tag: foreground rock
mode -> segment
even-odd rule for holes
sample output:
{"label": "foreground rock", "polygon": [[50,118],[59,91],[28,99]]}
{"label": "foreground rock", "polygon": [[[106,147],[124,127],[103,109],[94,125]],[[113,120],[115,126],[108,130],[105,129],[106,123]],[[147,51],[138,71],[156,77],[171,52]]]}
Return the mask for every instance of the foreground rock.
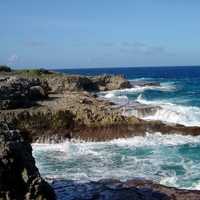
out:
{"label": "foreground rock", "polygon": [[46,81],[41,81],[40,79],[36,78],[31,79],[25,78],[19,78],[14,76],[12,77],[6,77],[6,76],[0,78],[0,109],[13,109],[21,107],[27,107],[33,105],[35,101],[47,98],[48,94],[48,93],[50,89]]}
{"label": "foreground rock", "polygon": [[56,181],[52,184],[57,194],[59,200],[64,200],[66,199],[71,200],[75,200],[79,199],[84,200],[92,199],[99,200],[158,200],[200,200],[200,191],[183,190],[170,187],[163,186],[152,182],[152,181],[141,180],[137,179],[123,182],[116,180],[111,180],[102,180],[97,182],[79,183],[72,181]]}
{"label": "foreground rock", "polygon": [[7,125],[7,124],[0,122],[0,199],[3,200],[52,200],[56,199],[53,189],[42,179],[37,168],[36,168],[34,159],[32,155],[32,149],[30,144],[24,140],[18,131],[14,130],[10,130]]}

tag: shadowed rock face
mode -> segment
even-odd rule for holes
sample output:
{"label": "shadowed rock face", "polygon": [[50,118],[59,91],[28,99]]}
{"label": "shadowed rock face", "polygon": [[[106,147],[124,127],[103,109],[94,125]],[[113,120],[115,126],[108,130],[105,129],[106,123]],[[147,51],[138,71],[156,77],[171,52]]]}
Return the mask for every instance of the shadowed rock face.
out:
{"label": "shadowed rock face", "polygon": [[91,199],[100,200],[200,200],[200,192],[198,191],[183,190],[164,186],[146,180],[138,179],[131,180],[124,182],[117,180],[107,179],[109,180],[103,180],[96,182],[78,183],[74,181],[54,181],[53,186],[57,195],[59,200],[64,200],[66,199],[71,200],[75,200],[79,199],[84,200],[93,200]]}
{"label": "shadowed rock face", "polygon": [[36,168],[34,159],[32,155],[32,149],[30,144],[24,140],[18,131],[14,130],[10,130],[6,124],[0,121],[0,199],[3,200],[52,200],[56,199],[53,189],[42,179],[37,168]]}
{"label": "shadowed rock face", "polygon": [[40,81],[42,80],[36,78],[32,79],[23,78],[11,77],[4,77],[0,79],[0,109],[15,109],[21,107],[27,107],[33,105],[35,101],[39,100],[44,99],[48,97],[49,87],[46,81]]}

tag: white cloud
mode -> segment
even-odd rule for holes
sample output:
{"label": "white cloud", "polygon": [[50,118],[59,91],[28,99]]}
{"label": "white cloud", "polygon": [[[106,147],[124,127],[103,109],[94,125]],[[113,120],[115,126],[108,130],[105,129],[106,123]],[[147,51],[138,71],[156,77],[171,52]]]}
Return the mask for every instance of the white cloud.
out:
{"label": "white cloud", "polygon": [[17,54],[13,54],[9,56],[11,57],[8,58],[8,63],[9,65],[13,65],[17,63],[15,62],[17,62],[19,58]]}

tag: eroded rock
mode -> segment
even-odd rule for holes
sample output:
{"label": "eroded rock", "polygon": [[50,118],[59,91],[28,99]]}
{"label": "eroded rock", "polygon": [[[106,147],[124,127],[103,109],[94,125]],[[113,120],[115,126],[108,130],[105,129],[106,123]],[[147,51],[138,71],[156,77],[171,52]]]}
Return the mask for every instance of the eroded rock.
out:
{"label": "eroded rock", "polygon": [[33,79],[13,77],[15,76],[11,77],[4,77],[4,79],[1,79],[0,84],[0,109],[13,109],[21,107],[27,107],[33,105],[35,101],[47,98],[50,89],[46,81],[41,81],[40,79],[36,78]]}
{"label": "eroded rock", "polygon": [[91,77],[91,79],[93,82],[93,83],[97,85],[99,91],[115,90],[119,89],[130,88],[132,87],[131,83],[122,76],[120,75],[114,75],[116,76],[110,75],[100,75],[102,76],[97,76]]}
{"label": "eroded rock", "polygon": [[16,130],[10,130],[6,123],[0,122],[0,199],[3,200],[56,200],[55,195],[53,190],[48,183],[44,181],[41,177],[37,168],[35,165],[35,161],[32,155],[32,149],[30,144],[22,138],[21,134],[24,134]]}

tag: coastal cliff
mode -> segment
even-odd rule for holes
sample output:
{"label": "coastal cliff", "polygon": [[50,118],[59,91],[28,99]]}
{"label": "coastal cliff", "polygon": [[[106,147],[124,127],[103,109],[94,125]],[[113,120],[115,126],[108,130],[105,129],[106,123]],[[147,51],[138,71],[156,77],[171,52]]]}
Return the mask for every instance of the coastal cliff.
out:
{"label": "coastal cliff", "polygon": [[22,199],[30,200],[55,200],[56,198],[53,190],[48,183],[44,181],[41,177],[37,168],[35,165],[35,161],[32,155],[32,149],[30,144],[22,137],[23,133],[17,130],[13,130],[9,128],[7,124],[3,122],[0,122],[0,200],[24,200]]}

